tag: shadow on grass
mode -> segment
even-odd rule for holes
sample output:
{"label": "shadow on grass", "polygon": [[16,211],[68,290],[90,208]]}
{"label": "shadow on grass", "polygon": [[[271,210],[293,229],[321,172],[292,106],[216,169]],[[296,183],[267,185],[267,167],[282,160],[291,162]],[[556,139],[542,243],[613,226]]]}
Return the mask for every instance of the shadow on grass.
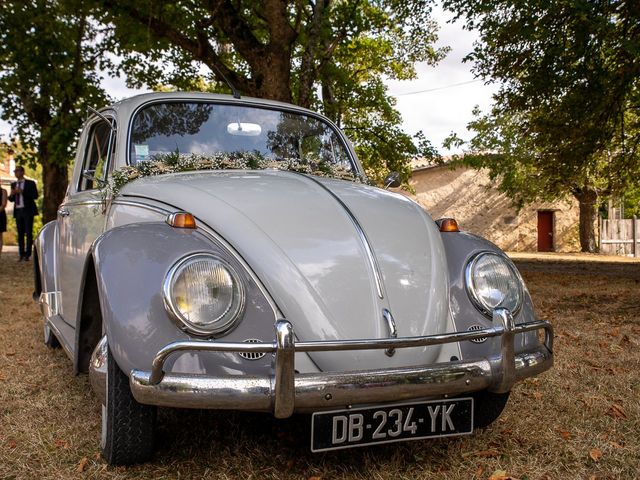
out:
{"label": "shadow on grass", "polygon": [[[244,412],[217,412],[201,410],[159,409],[158,417],[157,447],[155,461],[163,463],[169,461],[197,461],[214,458],[241,457],[250,458],[254,463],[272,466],[279,465],[290,473],[307,472],[311,469],[324,470],[328,465],[333,471],[358,472],[363,465],[404,464],[414,463],[417,456],[431,457],[429,461],[436,465],[448,461],[449,447],[456,444],[459,450],[466,437],[421,440],[317,453],[310,452],[311,424],[311,415],[299,414],[287,419],[277,419],[269,414]],[[480,435],[483,430],[478,430],[474,435]]]}

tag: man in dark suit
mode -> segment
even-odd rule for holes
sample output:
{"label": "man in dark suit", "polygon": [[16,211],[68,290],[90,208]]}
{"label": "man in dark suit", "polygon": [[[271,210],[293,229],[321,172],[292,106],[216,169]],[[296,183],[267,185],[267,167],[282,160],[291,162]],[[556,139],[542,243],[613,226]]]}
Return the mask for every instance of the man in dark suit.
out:
{"label": "man in dark suit", "polygon": [[[10,201],[14,202],[14,207],[13,214],[15,218],[17,226],[20,261],[28,261],[32,253],[33,233],[33,221],[38,212],[35,201],[38,197],[37,188],[35,182],[24,178],[24,168],[17,165],[14,171],[17,181],[11,183],[11,193],[9,197]],[[25,234],[26,236],[26,245],[25,242]]]}

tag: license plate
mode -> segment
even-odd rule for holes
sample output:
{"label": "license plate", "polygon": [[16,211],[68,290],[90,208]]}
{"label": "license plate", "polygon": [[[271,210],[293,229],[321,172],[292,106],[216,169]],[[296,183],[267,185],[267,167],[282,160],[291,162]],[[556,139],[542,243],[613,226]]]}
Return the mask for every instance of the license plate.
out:
{"label": "license plate", "polygon": [[389,405],[314,413],[312,417],[311,452],[317,452],[361,446],[435,437],[443,437],[468,434],[473,432],[473,398],[429,401],[407,404]]}

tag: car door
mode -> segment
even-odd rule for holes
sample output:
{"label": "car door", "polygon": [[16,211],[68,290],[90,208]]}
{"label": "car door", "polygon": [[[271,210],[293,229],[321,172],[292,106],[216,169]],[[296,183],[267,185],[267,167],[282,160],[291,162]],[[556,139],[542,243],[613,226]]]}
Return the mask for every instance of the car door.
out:
{"label": "car door", "polygon": [[75,328],[78,315],[80,295],[88,253],[93,241],[103,232],[105,223],[105,211],[101,188],[107,179],[114,150],[115,136],[115,119],[109,115],[104,115],[87,126],[88,133],[79,147],[83,150],[83,155],[76,160],[82,162],[81,168],[75,168],[72,183],[69,187],[67,196],[58,211],[58,238],[56,262],[57,263],[58,287],[61,293],[62,317],[64,321]]}

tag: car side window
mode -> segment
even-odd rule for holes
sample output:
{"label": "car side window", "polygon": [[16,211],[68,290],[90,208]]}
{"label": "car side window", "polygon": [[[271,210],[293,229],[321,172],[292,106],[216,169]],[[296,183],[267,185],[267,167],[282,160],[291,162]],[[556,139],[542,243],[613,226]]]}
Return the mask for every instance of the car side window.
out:
{"label": "car side window", "polygon": [[[110,124],[105,121],[101,120],[93,125],[89,133],[78,190],[81,191],[100,188],[101,182],[105,181],[108,173],[109,160],[108,156],[113,156],[113,144],[115,137],[112,133],[112,128]],[[108,148],[111,140],[112,148]]]}

